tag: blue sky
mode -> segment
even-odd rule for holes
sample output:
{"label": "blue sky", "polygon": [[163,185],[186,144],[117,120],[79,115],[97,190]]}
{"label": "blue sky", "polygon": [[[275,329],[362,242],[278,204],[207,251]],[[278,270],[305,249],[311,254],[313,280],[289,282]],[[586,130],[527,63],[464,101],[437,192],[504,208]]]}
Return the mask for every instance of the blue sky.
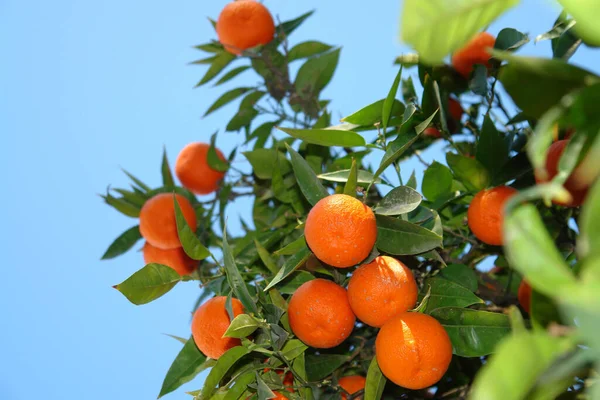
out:
{"label": "blue sky", "polygon": [[[183,284],[154,303],[136,308],[111,287],[143,266],[141,254],[133,252],[112,261],[98,261],[109,242],[136,222],[113,211],[96,196],[110,184],[118,187],[127,183],[119,168],[124,167],[154,187],[160,185],[160,157],[164,144],[172,161],[187,142],[205,141],[228,121],[236,106],[227,107],[206,119],[199,118],[216,97],[230,87],[192,89],[205,68],[185,65],[202,55],[191,47],[215,36],[205,16],[216,18],[225,1],[206,2],[185,0],[175,2],[105,0],[101,2],[66,0],[42,1],[0,0],[0,47],[4,50],[0,69],[0,129],[4,150],[0,165],[3,175],[3,253],[2,324],[0,335],[0,399],[23,400],[38,396],[45,399],[155,399],[166,371],[181,346],[162,332],[188,337],[191,308],[200,291],[194,283]],[[397,70],[391,63],[395,56],[410,51],[398,41],[400,2],[370,2],[367,12],[363,1],[327,2],[312,0],[268,0],[264,3],[284,21],[314,8],[318,12],[291,36],[291,43],[312,39],[343,46],[339,68],[324,97],[333,99],[334,116],[343,116],[385,96]],[[546,1],[526,0],[489,29],[494,34],[507,25],[536,35],[549,29],[559,10]],[[582,48],[572,61],[583,65],[598,64],[598,54]],[[524,54],[550,55],[549,42],[527,45]],[[239,138],[234,133],[219,136],[219,145],[227,154]],[[253,84],[257,79],[248,72],[234,84]],[[440,155],[439,145],[423,157],[428,160]],[[184,386],[185,390],[199,389],[202,383],[198,380]],[[166,398],[181,399],[189,397],[180,391]],[[406,177],[418,164],[410,163],[404,170]],[[229,216],[241,210],[230,206]]]}

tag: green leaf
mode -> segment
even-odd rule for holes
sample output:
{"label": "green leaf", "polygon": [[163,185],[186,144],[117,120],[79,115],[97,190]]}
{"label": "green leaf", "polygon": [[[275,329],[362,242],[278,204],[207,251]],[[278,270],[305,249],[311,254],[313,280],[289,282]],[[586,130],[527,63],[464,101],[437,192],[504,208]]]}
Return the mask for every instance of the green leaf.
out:
{"label": "green leaf", "polygon": [[349,357],[345,355],[335,354],[326,354],[312,355],[310,354],[306,356],[306,373],[309,381],[316,381],[321,380],[330,375],[347,361],[349,360]]}
{"label": "green leaf", "polygon": [[452,170],[455,176],[468,190],[476,192],[486,188],[490,184],[491,180],[490,174],[487,170],[479,161],[453,153],[446,153],[446,160],[448,165]]}
{"label": "green leaf", "polygon": [[294,84],[298,93],[317,94],[330,82],[339,61],[340,50],[339,48],[335,50],[309,59],[299,68]]}
{"label": "green leaf", "polygon": [[246,284],[239,271],[234,258],[233,253],[227,239],[226,230],[224,226],[223,233],[223,258],[227,280],[235,295],[241,302],[246,310],[252,312],[256,315],[259,315],[258,309],[256,303],[249,294]]}
{"label": "green leaf", "polygon": [[166,147],[163,147],[163,155],[162,159],[161,172],[162,176],[163,186],[169,188],[175,187],[174,179],[170,168],[167,156]]}
{"label": "green leaf", "polygon": [[215,143],[216,141],[217,133],[215,133],[211,136],[210,145],[207,154],[207,162],[210,168],[214,170],[222,172],[226,172],[229,168],[229,163],[226,161],[220,158],[216,151]]}
{"label": "green leaf", "polygon": [[243,395],[251,383],[252,384],[256,379],[256,373],[252,370],[241,375],[236,379],[235,383],[227,392],[223,400],[230,400],[247,399]]}
{"label": "green leaf", "polygon": [[475,64],[474,67],[474,72],[472,73],[472,77],[469,82],[469,89],[474,93],[481,96],[486,96],[488,91],[487,78],[488,70],[487,72],[487,67],[481,64]]}
{"label": "green leaf", "polygon": [[[356,192],[358,180],[358,176],[359,172],[358,172],[356,160],[353,157],[351,167],[348,172],[347,179],[345,184],[343,193],[350,196],[356,197]],[[317,176],[322,179],[322,175]],[[372,176],[371,179],[367,181],[369,182],[372,180]]]}
{"label": "green leaf", "polygon": [[477,277],[475,273],[472,269],[465,265],[461,264],[450,264],[444,268],[440,270],[439,276],[465,287],[474,293],[478,287],[478,282]]}
{"label": "green leaf", "polygon": [[223,51],[224,49],[222,45],[220,43],[216,42],[205,43],[207,44],[198,45],[194,46],[195,49],[206,52],[211,53],[219,53]]}
{"label": "green leaf", "polygon": [[392,109],[395,104],[397,100],[395,98],[397,93],[401,78],[402,72],[402,64],[397,74],[392,86],[389,91],[382,108],[382,120],[384,133],[386,131],[390,117],[392,114]]}
{"label": "green leaf", "polygon": [[187,223],[175,196],[173,196],[174,207],[179,239],[186,254],[191,258],[195,260],[202,260],[208,257],[210,254],[209,250],[202,244],[194,232]]}
{"label": "green leaf", "polygon": [[238,111],[228,123],[226,127],[226,131],[238,131],[245,127],[249,127],[252,121],[260,113],[254,108],[255,104],[267,93],[262,91],[253,91],[245,96],[241,102]]}
{"label": "green leaf", "polygon": [[288,62],[290,62],[299,59],[305,58],[328,51],[333,47],[318,41],[307,41],[298,44],[291,49],[288,54]]}
{"label": "green leaf", "polygon": [[271,390],[268,386],[260,377],[257,372],[255,372],[257,384],[257,391],[258,399],[260,400],[264,400],[273,399],[277,397]]}
{"label": "green leaf", "polygon": [[249,353],[248,349],[242,346],[237,346],[228,350],[219,358],[217,362],[212,368],[205,381],[201,394],[201,399],[210,399],[215,390],[216,387],[232,366],[241,358]]}
{"label": "green leaf", "polygon": [[406,186],[411,188],[415,190],[417,189],[417,182],[415,172],[415,170],[413,170],[413,171],[407,182]]}
{"label": "green leaf", "polygon": [[401,40],[410,45],[419,53],[420,61],[426,64],[441,64],[445,56],[461,47],[477,33],[488,25],[507,10],[519,3],[519,0],[457,0],[450,2],[446,0],[405,0],[402,12],[401,29]]}
{"label": "green leaf", "polygon": [[140,207],[137,206],[128,202],[122,198],[116,198],[108,193],[105,195],[100,195],[104,200],[106,204],[108,204],[124,215],[135,218],[138,218],[140,213]]}
{"label": "green leaf", "polygon": [[441,323],[450,337],[453,347],[453,353],[461,357],[478,357],[490,354],[494,352],[497,344],[505,337],[510,334],[510,324],[508,316],[504,314],[461,308],[449,307],[447,308],[439,308],[431,312],[431,315]]}
{"label": "green leaf", "polygon": [[185,344],[173,362],[168,371],[163,382],[158,398],[159,398],[175,390],[185,383],[189,382],[199,373],[207,367],[206,363],[207,357],[199,351],[192,337],[184,343]]}
{"label": "green leaf", "polygon": [[275,255],[292,255],[305,248],[307,248],[306,240],[304,235],[301,235],[299,238],[293,241],[282,248],[274,252]]}
{"label": "green leaf", "polygon": [[314,279],[314,277],[311,273],[304,271],[296,271],[289,275],[282,283],[283,283],[279,288],[279,292],[283,294],[292,294],[303,284],[309,281]]}
{"label": "green leaf", "polygon": [[366,144],[365,139],[357,133],[352,131],[328,129],[298,129],[278,127],[276,128],[291,136],[302,140],[309,143],[325,146],[337,146],[348,147],[365,146]]}
{"label": "green leaf", "polygon": [[402,80],[402,87],[401,85],[402,95],[405,102],[412,102],[416,103],[417,101],[417,96],[415,88],[413,82],[412,77],[409,76],[408,78]]}
{"label": "green leaf", "polygon": [[[383,107],[387,99],[381,99],[353,113],[346,117],[342,118],[343,122],[349,123],[361,126],[371,126],[377,123],[382,123],[383,119]],[[389,115],[402,115],[406,107],[400,101],[393,99]]]}
{"label": "green leaf", "polygon": [[575,29],[578,35],[588,43],[595,46],[600,46],[600,28],[597,23],[597,22],[600,17],[598,10],[598,4],[593,0],[558,0],[564,7],[567,13],[571,15],[577,22]]}
{"label": "green leaf", "polygon": [[495,41],[494,48],[498,50],[515,51],[524,45],[529,42],[529,38],[527,34],[522,33],[515,29],[511,28],[503,28],[498,34]]}
{"label": "green leaf", "polygon": [[132,303],[136,305],[140,305],[148,303],[162,296],[174,287],[181,279],[180,275],[170,267],[161,264],[151,263],[145,266],[133,274],[123,282],[113,287],[118,290]]}
{"label": "green leaf", "polygon": [[452,190],[453,176],[451,170],[447,167],[435,161],[425,170],[425,171],[422,183],[422,190],[427,199],[434,203],[438,198],[442,198],[449,195]]}
{"label": "green leaf", "polygon": [[431,231],[418,225],[403,220],[381,215],[376,215],[378,232],[376,245],[378,249],[390,254],[397,255],[412,255],[426,252],[442,245],[442,237]]}
{"label": "green leaf", "polygon": [[124,232],[118,237],[112,243],[108,248],[104,254],[101,259],[104,260],[111,259],[121,255],[125,253],[135,245],[142,237],[139,230],[139,225],[130,228]]}
{"label": "green leaf", "polygon": [[378,365],[376,357],[374,357],[371,362],[369,366],[366,379],[365,392],[364,400],[377,400],[381,399],[387,380],[381,371]]}
{"label": "green leaf", "polygon": [[281,350],[283,356],[290,361],[294,359],[305,352],[309,348],[304,343],[297,339],[288,340]]}
{"label": "green leaf", "polygon": [[277,265],[270,255],[269,253],[260,242],[255,239],[254,238],[254,242],[259,256],[261,260],[269,270],[270,272],[275,273],[279,270],[278,269]]}
{"label": "green leaf", "polygon": [[[260,148],[252,151],[241,153],[247,158],[251,165],[254,173],[259,179],[272,179],[273,175],[273,171],[276,165],[278,156],[276,149],[268,149]],[[281,169],[281,173],[283,176],[292,171],[290,163],[284,156],[279,159],[279,165]]]}
{"label": "green leaf", "polygon": [[[320,174],[317,177],[324,180],[334,182],[339,182],[343,183],[348,182],[351,171],[351,168],[342,170]],[[368,184],[372,182],[377,183],[382,183],[381,179],[377,178],[373,179],[375,177],[371,172],[363,170],[358,170],[357,173],[356,184]]]}
{"label": "green leaf", "polygon": [[[543,332],[510,336],[499,344],[496,350],[496,354],[490,359],[476,377],[471,392],[471,398],[491,400],[520,399],[525,399],[541,374],[556,360],[568,351],[571,346],[567,339],[550,336]],[[516,358],[519,362],[515,363]]]}
{"label": "green leaf", "polygon": [[251,68],[250,66],[242,66],[234,68],[225,74],[216,82],[214,86],[217,86],[227,82],[234,78],[238,75],[247,70]]}
{"label": "green leaf", "polygon": [[293,170],[300,188],[305,197],[311,205],[315,205],[320,200],[328,196],[329,194],[323,185],[319,181],[315,173],[307,162],[294,150],[286,144],[287,149],[290,154]]}
{"label": "green leaf", "polygon": [[491,175],[496,175],[507,162],[509,157],[509,145],[503,134],[498,131],[488,114],[484,118],[480,136],[477,144],[476,155],[476,159],[487,168]]}
{"label": "green leaf", "polygon": [[578,253],[583,257],[596,257],[600,255],[600,180],[598,180],[589,191],[586,201],[582,208],[581,215],[579,220],[581,233],[578,239],[577,246]]}
{"label": "green leaf", "polygon": [[303,265],[308,259],[312,253],[307,247],[305,247],[287,259],[281,268],[263,291],[267,291],[276,285],[283,280],[299,267]]}
{"label": "green leaf", "polygon": [[220,96],[208,109],[202,117],[205,117],[213,112],[226,105],[232,101],[240,97],[247,92],[253,88],[247,87],[239,87],[241,88],[236,88],[229,91]]}
{"label": "green leaf", "polygon": [[533,288],[551,297],[555,297],[560,293],[565,293],[569,291],[577,291],[577,281],[555,246],[554,241],[548,233],[541,218],[534,205],[530,204],[521,205],[511,213],[505,216],[504,225],[504,238],[506,255],[511,266],[525,276]]}
{"label": "green leaf", "polygon": [[[305,365],[305,355],[301,354],[294,360],[293,365],[293,369],[299,377],[305,380],[307,379]],[[300,390],[300,395],[303,400],[313,400],[314,398],[311,387],[310,386]]]}
{"label": "green leaf", "polygon": [[210,81],[215,77],[236,58],[236,56],[226,51],[223,51],[217,55],[209,68],[203,77],[196,86],[197,87],[205,84]]}
{"label": "green leaf", "polygon": [[314,9],[308,12],[295,19],[281,23],[276,30],[278,32],[283,32],[285,36],[288,36],[296,29],[309,17],[314,13]]}
{"label": "green leaf", "polygon": [[374,210],[376,214],[389,216],[409,213],[418,207],[422,200],[422,196],[412,188],[408,186],[400,186],[393,189],[379,202]]}
{"label": "green leaf", "polygon": [[149,191],[152,189],[147,185],[143,183],[143,182],[127,171],[123,169],[121,170],[143,191]]}
{"label": "green leaf", "polygon": [[431,278],[426,281],[423,289],[430,288],[430,297],[427,304],[426,313],[430,313],[436,309],[446,307],[467,307],[474,304],[482,304],[484,300],[482,300],[465,287],[449,280],[435,277],[437,278]]}
{"label": "green leaf", "polygon": [[253,317],[247,314],[240,314],[232,320],[227,330],[223,335],[223,337],[240,338],[245,338],[252,334],[254,331],[260,327],[260,323]]}
{"label": "green leaf", "polygon": [[598,82],[599,78],[590,72],[558,59],[548,59],[529,57],[520,57],[504,52],[495,51],[494,56],[509,62],[503,67],[499,75],[499,79],[518,107],[531,117],[539,119],[543,114],[560,101],[562,97],[570,92],[588,85]]}

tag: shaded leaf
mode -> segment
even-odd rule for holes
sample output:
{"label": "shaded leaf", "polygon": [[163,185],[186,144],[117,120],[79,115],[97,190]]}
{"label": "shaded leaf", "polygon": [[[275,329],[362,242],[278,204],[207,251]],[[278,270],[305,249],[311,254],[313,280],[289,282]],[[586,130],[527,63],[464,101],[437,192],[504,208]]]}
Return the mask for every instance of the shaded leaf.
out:
{"label": "shaded leaf", "polygon": [[321,380],[330,375],[347,361],[349,360],[349,357],[345,355],[335,354],[326,354],[312,355],[310,354],[306,356],[306,373],[309,381],[316,381]]}
{"label": "shaded leaf", "polygon": [[178,231],[179,240],[186,254],[191,258],[195,260],[202,260],[208,257],[210,254],[209,250],[202,244],[194,232],[190,227],[185,219],[178,202],[173,194],[173,200],[175,211],[176,222]]}
{"label": "shaded leaf", "polygon": [[201,393],[201,398],[210,399],[220,381],[227,373],[232,366],[242,357],[249,353],[248,349],[242,346],[237,346],[228,350],[218,359],[217,363],[213,366],[204,383],[204,386]]}
{"label": "shaded leaf", "polygon": [[299,267],[305,263],[312,253],[306,246],[300,250],[296,253],[288,258],[283,265],[264,290],[267,291],[276,285],[283,280]]}
{"label": "shaded leaf", "polygon": [[495,41],[494,48],[498,50],[516,51],[516,50],[524,45],[529,42],[529,38],[527,34],[522,33],[515,29],[511,28],[503,28],[498,34]]}
{"label": "shaded leaf", "polygon": [[489,115],[485,115],[479,139],[477,143],[476,155],[476,159],[487,168],[491,175],[496,175],[508,160],[509,154],[509,145],[503,134],[498,131],[495,126]]}
{"label": "shaded leaf", "polygon": [[330,52],[310,58],[302,65],[298,71],[294,84],[298,93],[303,94],[315,94],[320,92],[330,81],[337,66],[341,49],[337,49]]}
{"label": "shaded leaf", "polygon": [[453,153],[447,153],[446,158],[448,165],[452,170],[455,176],[468,190],[477,192],[487,187],[491,181],[490,175],[486,168],[478,161],[470,158]]}
{"label": "shaded leaf", "polygon": [[250,66],[241,66],[233,69],[228,72],[221,77],[215,84],[215,86],[217,86],[227,82],[234,78],[238,75],[247,70],[251,68]]}
{"label": "shaded leaf", "polygon": [[236,58],[236,56],[226,51],[217,54],[213,61],[212,61],[211,65],[203,77],[198,83],[195,87],[198,87],[210,81],[215,77],[228,65]]}
{"label": "shaded leaf", "polygon": [[[278,157],[277,150],[273,149],[257,149],[247,152],[241,153],[247,158],[251,165],[254,173],[259,179],[271,179],[273,176],[273,171],[277,164],[277,159]],[[280,171],[282,175],[286,175],[287,173],[291,172],[292,168],[288,160],[284,157],[280,157],[279,162]]]}
{"label": "shaded leaf", "polygon": [[124,232],[118,237],[112,243],[108,248],[104,254],[101,259],[104,260],[111,259],[123,254],[132,248],[142,237],[139,230],[139,225],[130,228]]}
{"label": "shaded leaf", "polygon": [[296,179],[302,192],[309,203],[313,205],[323,198],[328,196],[329,194],[323,185],[319,181],[315,173],[308,163],[294,150],[286,144],[287,149],[290,154],[293,168]]}
{"label": "shaded leaf", "polygon": [[185,383],[189,382],[199,373],[208,367],[206,363],[207,357],[199,351],[192,337],[188,340],[187,340],[170,367],[165,377],[160,391],[159,398],[175,390]]}
{"label": "shaded leaf", "polygon": [[246,284],[239,271],[234,258],[233,253],[227,239],[226,229],[224,227],[223,242],[223,258],[227,280],[234,293],[244,306],[245,310],[253,312],[255,315],[259,315],[258,309],[256,303],[249,294]]}
{"label": "shaded leaf", "polygon": [[249,91],[252,88],[244,87],[239,87],[241,88],[236,88],[229,91],[220,96],[208,109],[203,116],[205,117],[213,112],[226,105],[232,101],[238,98]]}
{"label": "shaded leaf", "polygon": [[472,269],[465,265],[461,264],[450,264],[444,268],[440,270],[439,276],[465,287],[474,293],[478,287],[478,282],[477,277],[475,273]]}
{"label": "shaded leaf", "polygon": [[275,255],[292,255],[303,249],[307,247],[307,246],[304,234],[303,236],[302,234],[299,238],[293,241],[282,248],[274,252]]}
{"label": "shaded leaf", "polygon": [[288,62],[290,62],[299,59],[305,58],[328,51],[333,47],[318,41],[306,41],[296,45],[289,51],[288,56]]}
{"label": "shaded leaf", "polygon": [[[342,121],[348,123],[360,126],[370,126],[383,121],[383,114],[382,112],[386,99],[381,99],[353,113],[346,117],[342,118]],[[390,115],[402,115],[406,107],[399,101],[394,99],[391,103]]]}

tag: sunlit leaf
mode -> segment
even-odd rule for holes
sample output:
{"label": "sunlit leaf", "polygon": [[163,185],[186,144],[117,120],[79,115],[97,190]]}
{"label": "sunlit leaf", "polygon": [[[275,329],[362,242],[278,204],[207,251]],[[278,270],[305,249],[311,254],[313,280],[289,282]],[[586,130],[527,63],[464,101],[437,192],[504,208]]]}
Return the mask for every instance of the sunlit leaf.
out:
{"label": "sunlit leaf", "polygon": [[181,279],[180,275],[172,268],[165,265],[150,263],[143,267],[121,283],[115,286],[115,289],[119,290],[129,301],[136,305],[140,305],[148,303],[160,297],[172,289]]}

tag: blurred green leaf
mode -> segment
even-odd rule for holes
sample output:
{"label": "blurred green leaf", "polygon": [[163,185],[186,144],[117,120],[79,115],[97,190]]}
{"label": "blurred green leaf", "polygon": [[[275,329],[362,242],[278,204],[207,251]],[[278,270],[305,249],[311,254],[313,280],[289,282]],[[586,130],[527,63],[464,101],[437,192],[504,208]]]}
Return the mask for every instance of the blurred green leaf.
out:
{"label": "blurred green leaf", "polygon": [[366,143],[364,138],[356,132],[350,131],[327,129],[297,129],[278,127],[276,128],[291,136],[302,140],[309,143],[325,146],[340,146],[347,147],[364,146]]}
{"label": "blurred green leaf", "polygon": [[323,198],[327,197],[329,194],[323,185],[319,181],[315,173],[305,160],[294,150],[286,144],[287,149],[291,157],[293,169],[300,188],[302,192],[311,205],[313,205]]}
{"label": "blurred green leaf", "polygon": [[447,196],[451,193],[453,178],[452,173],[449,168],[435,161],[425,170],[425,171],[422,183],[422,190],[427,199],[434,203],[439,198]]}
{"label": "blurred green leaf", "polygon": [[339,48],[330,52],[319,55],[309,59],[302,65],[298,71],[294,84],[298,93],[302,94],[313,95],[318,93],[330,82],[338,63],[340,52]]}
{"label": "blurred green leaf", "polygon": [[415,88],[413,82],[412,77],[409,76],[408,78],[402,80],[402,95],[405,102],[417,102],[417,96]]}
{"label": "blurred green leaf", "polygon": [[318,41],[306,41],[296,45],[289,51],[288,56],[288,62],[290,62],[299,59],[305,58],[328,51],[333,47]]}
{"label": "blurred green leaf", "polygon": [[104,199],[105,203],[111,206],[124,215],[135,218],[138,218],[140,213],[140,207],[139,207],[128,202],[122,198],[116,198],[108,193],[105,195],[99,195]]}
{"label": "blurred green leaf", "polygon": [[461,47],[477,33],[488,25],[507,10],[519,3],[519,0],[457,0],[450,2],[443,0],[405,0],[401,16],[401,40],[410,45],[419,53],[420,60],[426,64],[441,64],[445,56]]}
{"label": "blurred green leaf", "polygon": [[241,358],[249,353],[248,349],[242,346],[237,346],[228,350],[218,359],[216,364],[212,368],[206,379],[200,396],[204,399],[210,399],[212,394],[214,393],[217,386],[233,365]]}
{"label": "blurred green leaf", "polygon": [[401,66],[391,87],[382,107],[382,117],[383,131],[385,132],[387,128],[390,117],[393,113],[393,109],[397,102],[396,97],[402,73],[402,66]]}
{"label": "blurred green leaf", "polygon": [[314,355],[310,354],[306,356],[306,373],[309,381],[317,381],[325,378],[331,374],[350,359],[347,355],[335,354],[324,354]]}
{"label": "blurred green leaf", "polygon": [[166,187],[174,187],[175,185],[172,173],[169,164],[167,156],[166,147],[163,147],[163,154],[162,161],[161,170],[163,185]]}
{"label": "blurred green leaf", "polygon": [[[348,123],[365,126],[370,126],[383,121],[382,107],[384,106],[386,99],[381,99],[353,113],[346,117],[342,118],[342,121]],[[391,106],[390,115],[402,115],[406,106],[399,101],[394,99]]]}
{"label": "blurred green leaf", "polygon": [[[251,151],[241,153],[247,158],[251,165],[254,173],[259,179],[272,179],[273,175],[273,171],[276,166],[278,155],[276,149],[266,149],[262,148]],[[280,157],[279,161],[280,171],[283,176],[292,171],[291,163],[284,157]]]}
{"label": "blurred green leaf", "polygon": [[374,210],[376,214],[389,216],[409,213],[418,207],[422,200],[422,196],[413,189],[407,186],[400,186],[393,189],[379,202]]}
{"label": "blurred green leaf", "polygon": [[179,239],[186,254],[191,258],[195,260],[202,260],[208,257],[210,254],[209,250],[202,244],[194,232],[187,223],[175,196],[173,194],[173,200],[175,211],[176,222],[177,226]]}
{"label": "blurred green leaf", "polygon": [[511,329],[508,316],[504,314],[481,311],[463,308],[449,307],[445,308],[438,308],[432,311],[430,314],[440,322],[450,337],[453,347],[453,353],[461,357],[478,357],[490,354],[494,352],[497,344],[505,337],[509,334]]}
{"label": "blurred green leaf", "polygon": [[228,123],[226,127],[226,131],[237,131],[251,124],[252,120],[258,115],[258,111],[254,107],[257,102],[267,93],[263,91],[253,91],[246,95],[240,104],[238,111]]}
{"label": "blurred green leaf", "polygon": [[147,185],[143,183],[143,182],[127,171],[123,169],[121,170],[143,191],[149,191],[152,189]]}
{"label": "blurred green leaf", "polygon": [[369,366],[366,379],[365,392],[364,400],[377,400],[381,399],[387,380],[381,371],[378,365],[376,357],[374,357],[371,362]]}
{"label": "blurred green leaf", "polygon": [[394,64],[397,65],[401,65],[405,68],[409,68],[415,66],[419,64],[419,55],[416,53],[409,53],[407,54],[403,54],[399,56],[394,60]]}
{"label": "blurred green leaf", "polygon": [[515,29],[511,28],[503,28],[498,34],[495,41],[494,48],[498,50],[515,51],[524,45],[529,42],[529,38],[527,34],[522,33]]}
{"label": "blurred green leaf", "polygon": [[224,49],[222,45],[220,43],[216,42],[211,42],[206,44],[198,45],[194,46],[195,49],[210,53],[219,53],[223,51]]}
{"label": "blurred green leaf", "polygon": [[301,235],[300,237],[278,250],[273,253],[276,255],[292,255],[303,249],[307,247],[305,236]]}
{"label": "blurred green leaf", "polygon": [[241,66],[233,69],[229,71],[225,74],[216,82],[214,86],[217,86],[227,82],[234,78],[238,75],[242,73],[251,68],[250,66]]}
{"label": "blurred green leaf", "polygon": [[[346,182],[345,184],[343,193],[350,196],[356,197],[357,188],[359,171],[358,172],[356,160],[353,157],[351,167],[346,178]],[[371,181],[373,177],[369,177],[371,178],[367,180],[367,183]],[[322,174],[317,177],[322,178]]]}
{"label": "blurred green leaf", "polygon": [[439,276],[465,287],[474,293],[478,287],[478,281],[477,277],[475,273],[472,269],[465,265],[461,264],[450,264],[444,268],[440,270]]}
{"label": "blurred green leaf", "polygon": [[[307,379],[305,358],[305,354],[301,354],[294,360],[293,364],[293,368],[297,375],[301,378],[305,380]],[[302,400],[314,400],[314,396],[310,386],[299,390]]]}
{"label": "blurred green leaf", "polygon": [[600,256],[600,179],[590,189],[585,203],[582,208],[581,215],[579,221],[581,235],[578,237],[577,248],[578,253],[583,257],[595,257]]}
{"label": "blurred green leaf", "polygon": [[208,109],[202,117],[205,117],[213,112],[226,105],[232,101],[240,97],[252,89],[248,87],[239,87],[241,88],[236,88],[229,91],[220,96]]}
{"label": "blurred green leaf", "polygon": [[558,0],[565,8],[565,9],[577,22],[574,29],[576,30],[579,36],[586,40],[586,42],[595,46],[600,46],[600,28],[597,23],[600,18],[600,14],[597,2],[593,0]]}
{"label": "blurred green leaf", "polygon": [[476,64],[473,68],[474,71],[471,78],[469,82],[469,89],[474,93],[481,96],[486,96],[488,91],[488,87],[487,82],[488,72],[486,66],[480,64]]}
{"label": "blurred green leaf", "polygon": [[275,273],[279,270],[278,269],[277,265],[269,253],[264,247],[261,243],[254,239],[254,242],[257,249],[258,254],[261,260],[269,270],[270,272]]}
{"label": "blurred green leaf", "polygon": [[128,278],[123,282],[113,287],[118,290],[132,303],[136,305],[140,305],[148,303],[162,296],[174,287],[181,279],[180,275],[172,268],[162,264],[150,263],[143,267]]}
{"label": "blurred green leaf", "polygon": [[260,322],[253,317],[247,314],[240,314],[233,319],[230,324],[223,336],[224,337],[239,338],[243,338],[247,337],[260,327]]}
{"label": "blurred green leaf", "polygon": [[210,168],[217,171],[222,172],[226,172],[229,168],[229,163],[221,158],[217,153],[215,144],[216,142],[217,133],[215,133],[211,136],[210,145],[207,154],[207,162]]}
{"label": "blurred green leaf", "polygon": [[296,29],[309,17],[314,13],[314,9],[304,14],[299,17],[292,20],[286,21],[277,26],[276,32],[283,32],[284,36],[288,36]]}
{"label": "blurred green leaf", "polygon": [[184,384],[192,380],[199,373],[211,365],[206,363],[207,357],[200,352],[192,338],[187,340],[170,367],[164,379],[158,398],[159,398],[175,390]]}
{"label": "blurred green leaf", "polygon": [[430,290],[430,297],[427,304],[426,313],[430,313],[435,309],[447,307],[467,307],[474,304],[481,304],[484,302],[467,288],[452,281],[442,278],[435,277],[426,280],[423,291]]}
{"label": "blurred green leaf", "polygon": [[453,153],[446,153],[446,160],[448,165],[452,170],[455,176],[468,190],[476,192],[486,188],[490,184],[491,180],[490,174],[487,170],[479,161]]}
{"label": "blurred green leaf", "polygon": [[287,259],[281,268],[269,283],[263,291],[267,291],[276,285],[283,280],[299,267],[303,265],[312,253],[307,247],[305,247]]}
{"label": "blurred green leaf", "polygon": [[118,237],[112,243],[108,248],[104,254],[101,259],[105,260],[114,258],[123,254],[133,247],[142,237],[139,230],[139,225],[130,228],[124,232]]}
{"label": "blurred green leaf", "polygon": [[211,65],[203,77],[198,83],[196,87],[203,85],[210,81],[215,77],[236,58],[236,56],[226,51],[223,51],[219,53],[218,52],[215,58]]}
{"label": "blurred green leaf", "polygon": [[508,160],[509,154],[509,145],[504,135],[497,130],[489,115],[485,115],[479,139],[477,143],[476,154],[476,159],[489,170],[490,175],[494,175],[501,170]]}
{"label": "blurred green leaf", "polygon": [[395,255],[412,255],[426,252],[442,245],[442,237],[431,231],[418,225],[403,220],[381,215],[376,215],[378,232],[377,241],[377,248],[387,253]]}
{"label": "blurred green leaf", "polygon": [[256,303],[250,295],[247,288],[246,284],[239,271],[232,251],[227,239],[226,229],[224,227],[223,242],[223,258],[227,280],[229,284],[236,296],[241,302],[246,310],[252,312],[256,315],[260,315]]}

